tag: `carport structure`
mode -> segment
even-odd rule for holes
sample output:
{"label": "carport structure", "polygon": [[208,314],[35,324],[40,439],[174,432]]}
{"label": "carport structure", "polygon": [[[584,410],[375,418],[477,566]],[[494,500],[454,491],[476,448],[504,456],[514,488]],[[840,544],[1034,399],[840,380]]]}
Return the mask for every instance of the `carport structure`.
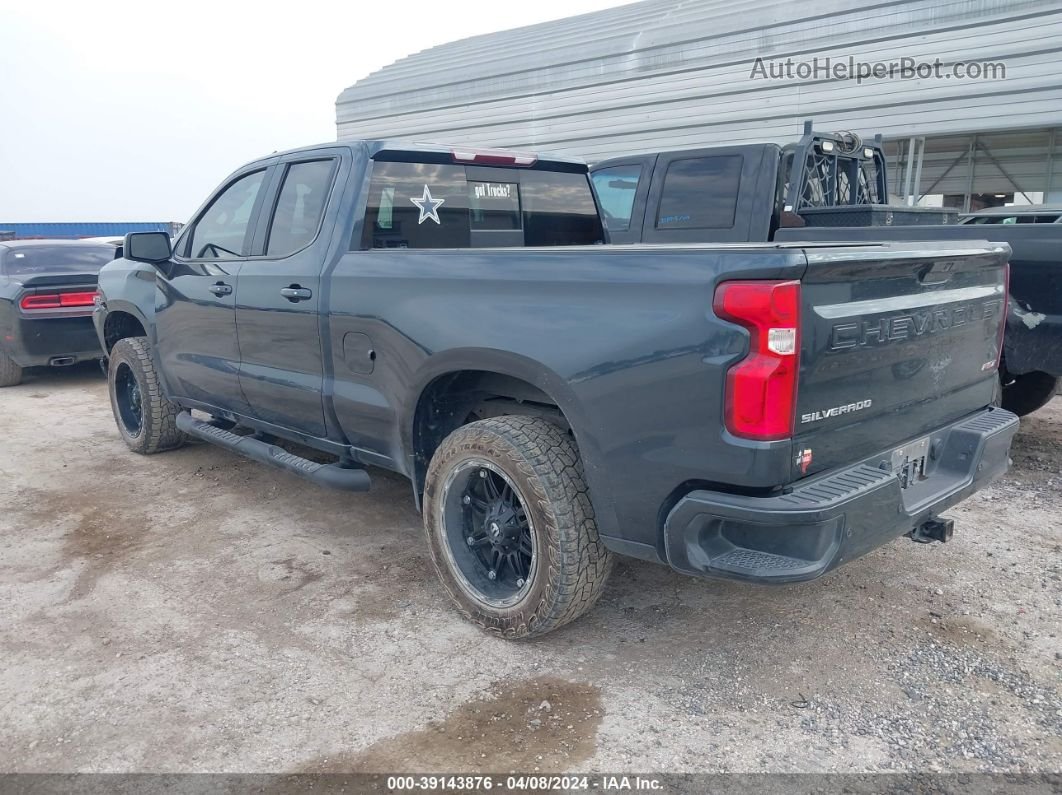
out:
{"label": "carport structure", "polygon": [[[767,141],[788,142],[799,139],[805,119],[813,119],[817,129],[882,133],[891,153],[893,192],[914,198],[927,194],[961,195],[966,205],[971,194],[1044,194],[1045,201],[1061,198],[1054,160],[1062,112],[1062,89],[1057,74],[1062,55],[1062,6],[1055,0],[890,0],[857,4],[835,0],[647,0],[603,11],[453,42],[403,58],[348,87],[336,101],[338,139],[388,137],[551,150],[595,160],[636,152]],[[939,64],[939,72],[848,80],[822,71],[829,64]],[[762,76],[790,61],[789,74]],[[801,64],[817,64],[820,70],[803,76]],[[959,66],[978,77],[955,75]]]}
{"label": "carport structure", "polygon": [[890,156],[890,186],[910,203],[932,194],[942,194],[960,199],[963,211],[971,211],[971,198],[979,194],[1010,194],[1023,197],[1026,203],[1062,201],[1062,175],[1057,164],[1062,138],[1059,128],[1037,130],[1019,130],[951,136],[920,136],[890,142],[886,149]]}

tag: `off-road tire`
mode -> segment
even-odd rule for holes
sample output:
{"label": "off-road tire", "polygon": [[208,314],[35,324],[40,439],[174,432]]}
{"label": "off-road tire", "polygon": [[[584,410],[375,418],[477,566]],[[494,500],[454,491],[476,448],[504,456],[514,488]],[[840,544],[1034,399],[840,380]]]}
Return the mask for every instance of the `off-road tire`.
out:
{"label": "off-road tire", "polygon": [[12,359],[2,352],[0,352],[0,387],[5,387],[14,386],[20,384],[22,380],[23,368],[16,364]]}
{"label": "off-road tire", "polygon": [[1057,391],[1059,379],[1044,372],[1034,371],[1019,375],[1001,376],[1010,382],[1004,381],[1002,389],[1002,407],[1020,416],[1025,416],[1043,407],[1054,397]]}
{"label": "off-road tire", "polygon": [[[112,409],[119,432],[129,449],[136,453],[146,455],[182,447],[186,440],[185,434],[176,428],[176,417],[180,410],[163,396],[158,376],[152,359],[150,347],[145,337],[128,337],[117,342],[111,351],[108,369],[108,385]],[[139,432],[134,433],[129,430],[122,418],[116,393],[116,375],[124,364],[136,380],[140,392],[142,421]]]}
{"label": "off-road tire", "polygon": [[[427,473],[424,497],[424,523],[431,556],[439,578],[461,614],[485,630],[511,640],[541,636],[581,616],[595,604],[603,590],[614,560],[600,539],[578,452],[568,433],[545,419],[520,416],[506,416],[473,422],[451,433],[436,450]],[[452,568],[455,564],[441,545],[449,543],[442,519],[444,485],[451,470],[469,459],[485,459],[502,470],[514,484],[532,521],[537,561],[526,596],[510,607],[494,608],[473,598],[462,589]]]}

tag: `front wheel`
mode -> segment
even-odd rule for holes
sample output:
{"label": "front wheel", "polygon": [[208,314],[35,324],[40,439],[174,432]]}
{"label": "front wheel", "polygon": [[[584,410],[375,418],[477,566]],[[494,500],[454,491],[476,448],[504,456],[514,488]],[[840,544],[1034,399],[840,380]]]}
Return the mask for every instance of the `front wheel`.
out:
{"label": "front wheel", "polygon": [[176,427],[177,408],[163,396],[147,339],[142,336],[121,339],[111,350],[108,372],[108,378],[111,406],[120,434],[131,451],[141,454],[150,454],[180,447],[187,437]]}
{"label": "front wheel", "polygon": [[1035,371],[1018,375],[1013,375],[1000,371],[1000,377],[1002,388],[1002,407],[1020,416],[1025,416],[1043,407],[1053,398],[1057,391],[1059,379],[1044,372]]}
{"label": "front wheel", "polygon": [[539,418],[508,416],[474,422],[455,431],[442,442],[432,459],[426,478],[424,501],[425,530],[435,569],[458,610],[467,618],[490,632],[514,639],[542,635],[579,617],[599,599],[612,566],[612,556],[600,540],[577,449],[568,434],[552,423]]}

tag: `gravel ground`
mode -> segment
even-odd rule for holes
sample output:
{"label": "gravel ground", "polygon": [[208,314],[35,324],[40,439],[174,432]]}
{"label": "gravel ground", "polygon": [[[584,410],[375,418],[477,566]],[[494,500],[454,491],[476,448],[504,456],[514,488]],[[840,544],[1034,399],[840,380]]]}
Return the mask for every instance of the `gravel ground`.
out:
{"label": "gravel ground", "polygon": [[75,771],[616,771],[1062,771],[1062,533],[1062,398],[1023,422],[1009,476],[952,511],[957,534],[946,546],[897,541],[815,582],[781,589],[692,580],[651,564],[622,562],[598,607],[578,622],[534,643],[515,644],[487,637],[455,616],[434,578],[407,481],[378,471],[370,495],[331,493],[203,444],[146,459],[128,453],[116,435],[102,379],[90,368],[39,374],[0,395],[0,756],[2,772]]}

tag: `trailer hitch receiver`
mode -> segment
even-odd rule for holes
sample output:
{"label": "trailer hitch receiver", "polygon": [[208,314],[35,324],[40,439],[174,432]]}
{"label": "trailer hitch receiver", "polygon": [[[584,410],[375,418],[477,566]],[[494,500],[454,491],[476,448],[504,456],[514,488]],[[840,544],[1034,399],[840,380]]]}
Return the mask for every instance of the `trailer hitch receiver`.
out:
{"label": "trailer hitch receiver", "polygon": [[934,541],[946,542],[952,538],[954,525],[954,520],[934,517],[927,520],[913,530],[910,535],[913,540],[920,543],[930,543]]}

